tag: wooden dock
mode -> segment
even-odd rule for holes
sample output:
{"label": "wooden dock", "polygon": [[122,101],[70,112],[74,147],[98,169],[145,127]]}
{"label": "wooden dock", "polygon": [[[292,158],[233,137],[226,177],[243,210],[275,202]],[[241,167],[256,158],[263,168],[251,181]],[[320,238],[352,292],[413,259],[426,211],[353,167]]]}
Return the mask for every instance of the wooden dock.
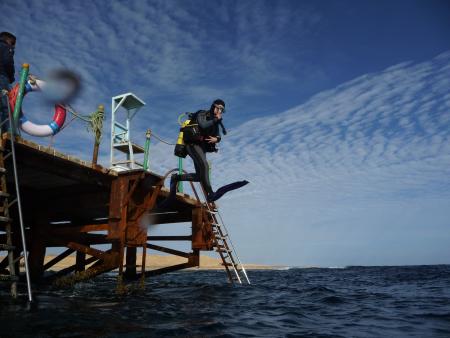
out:
{"label": "wooden dock", "polygon": [[[17,170],[21,197],[31,280],[34,282],[63,284],[70,280],[75,282],[91,278],[102,273],[117,269],[120,276],[130,279],[155,275],[199,265],[199,254],[201,250],[212,250],[214,246],[214,238],[211,225],[212,221],[198,198],[178,193],[176,200],[170,209],[159,210],[157,206],[170,192],[163,185],[164,177],[144,170],[130,170],[119,173],[61,153],[52,148],[45,147],[17,137],[15,142]],[[145,272],[146,249],[151,249],[183,257],[188,260],[184,263]],[[190,236],[154,236],[148,233],[147,225],[156,224],[178,223],[188,221],[192,224]],[[17,209],[11,206],[14,254],[18,271],[22,249]],[[189,241],[191,249],[188,253],[157,245],[158,241]],[[44,273],[70,255],[76,255],[75,264],[56,273]],[[12,172],[12,160],[5,159],[5,167],[7,171],[7,185],[9,194],[14,196],[15,190]],[[62,253],[49,262],[43,263],[48,248],[61,248]],[[1,141],[2,153],[11,147],[10,134],[4,134]],[[8,262],[6,257],[0,263],[0,274],[7,274]],[[135,261],[138,247],[143,249],[142,262]],[[6,243],[6,235],[0,232],[0,244]],[[141,224],[144,216],[147,224]]]}

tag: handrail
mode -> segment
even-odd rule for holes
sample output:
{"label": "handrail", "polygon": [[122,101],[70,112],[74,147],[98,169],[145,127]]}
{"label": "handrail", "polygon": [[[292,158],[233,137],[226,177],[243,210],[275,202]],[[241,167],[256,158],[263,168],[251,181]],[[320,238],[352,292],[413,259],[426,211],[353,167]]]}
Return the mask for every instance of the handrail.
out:
{"label": "handrail", "polygon": [[[33,300],[31,288],[31,282],[29,273],[28,258],[28,254],[26,244],[25,231],[23,219],[22,208],[20,194],[19,184],[17,171],[16,164],[16,158],[14,140],[15,142],[15,130],[16,129],[12,128],[11,143],[11,151],[12,155],[13,167],[14,181],[16,189],[16,195],[18,210],[21,235],[23,251],[25,270],[27,285],[28,296],[29,302],[32,302]],[[6,96],[7,100],[8,116],[9,116],[10,124],[14,123],[12,119],[13,118],[10,107],[9,100],[8,96]],[[20,106],[20,102],[18,105]]]}

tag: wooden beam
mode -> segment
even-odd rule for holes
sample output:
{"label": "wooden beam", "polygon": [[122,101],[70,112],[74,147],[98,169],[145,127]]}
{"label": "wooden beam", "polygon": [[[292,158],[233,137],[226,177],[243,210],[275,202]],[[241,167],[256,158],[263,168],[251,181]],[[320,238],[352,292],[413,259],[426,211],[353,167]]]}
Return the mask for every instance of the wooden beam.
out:
{"label": "wooden beam", "polygon": [[176,212],[164,213],[160,213],[156,212],[150,215],[152,219],[152,223],[150,224],[165,224],[185,222],[191,222],[192,220],[192,208],[188,207],[183,207]]}
{"label": "wooden beam", "polygon": [[[76,264],[74,264],[53,274],[49,276],[43,279],[49,282],[53,281],[76,270]],[[96,257],[91,257],[87,259],[86,258],[85,264],[88,265],[98,260]]]}
{"label": "wooden beam", "polygon": [[160,246],[155,245],[153,244],[147,243],[147,248],[150,249],[167,253],[174,255],[179,256],[186,258],[189,258],[191,254],[168,248]]}
{"label": "wooden beam", "polygon": [[67,247],[67,243],[71,242],[75,242],[80,243],[86,245],[111,244],[112,240],[108,239],[106,235],[99,234],[79,233],[56,234],[52,232],[48,233],[51,235],[46,241],[46,247]]}
{"label": "wooden beam", "polygon": [[[106,231],[109,229],[109,225],[107,223],[103,223],[101,224],[91,224],[79,226],[75,226],[67,225],[55,227],[51,228],[51,232],[55,234],[59,234],[63,235],[66,234],[83,233],[87,233],[93,231]],[[100,235],[98,234],[89,234],[92,235]]]}
{"label": "wooden beam", "polygon": [[192,236],[190,235],[186,235],[188,236],[147,236],[147,240],[150,241],[190,241],[192,240]]}
{"label": "wooden beam", "polygon": [[71,249],[78,251],[76,252],[81,252],[97,258],[103,260],[107,254],[106,252],[77,243],[73,242],[69,242],[68,244],[67,242],[67,247]]}
{"label": "wooden beam", "polygon": [[[187,262],[188,263],[183,263],[171,266],[158,269],[154,270],[146,271],[144,275],[146,277],[161,275],[162,274],[176,271],[188,268],[193,266],[191,263]],[[143,275],[141,273],[138,277],[138,278]]]}
{"label": "wooden beam", "polygon": [[59,255],[48,262],[43,266],[43,269],[44,271],[61,261],[65,258],[67,257],[75,251],[75,250],[69,248]]}

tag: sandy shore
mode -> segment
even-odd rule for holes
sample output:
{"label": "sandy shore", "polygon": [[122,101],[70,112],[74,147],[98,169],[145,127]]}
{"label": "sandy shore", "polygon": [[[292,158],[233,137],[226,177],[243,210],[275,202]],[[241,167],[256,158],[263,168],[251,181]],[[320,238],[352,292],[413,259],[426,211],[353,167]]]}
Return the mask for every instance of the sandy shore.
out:
{"label": "sandy shore", "polygon": [[[146,270],[158,269],[159,268],[183,263],[187,262],[187,259],[181,257],[151,254],[147,254],[146,259]],[[220,258],[216,258],[200,255],[200,268],[190,268],[198,271],[198,269],[206,270],[225,269],[221,264]],[[50,268],[50,270],[57,271],[66,268],[75,264],[75,254],[67,257]],[[270,270],[284,268],[281,266],[277,266],[254,264],[244,264],[245,269],[257,269]],[[46,255],[45,264],[57,256],[56,255]],[[142,260],[140,253],[137,256],[137,263],[139,270]]]}

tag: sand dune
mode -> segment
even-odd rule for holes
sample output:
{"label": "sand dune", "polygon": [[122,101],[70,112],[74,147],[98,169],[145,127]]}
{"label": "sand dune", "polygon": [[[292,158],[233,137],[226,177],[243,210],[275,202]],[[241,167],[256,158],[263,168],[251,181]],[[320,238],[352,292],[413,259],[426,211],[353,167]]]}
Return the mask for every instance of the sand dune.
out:
{"label": "sand dune", "polygon": [[[169,255],[165,255],[147,254],[146,259],[146,270],[157,269],[163,267],[170,266],[187,262],[187,259],[180,257]],[[191,269],[202,269],[206,270],[221,269],[225,269],[221,264],[221,259],[202,255],[200,257],[200,267]],[[66,268],[75,264],[76,255],[72,255],[67,257],[50,268],[50,270],[57,271]],[[268,265],[250,264],[244,264],[246,269],[276,269],[281,267]],[[138,270],[140,267],[143,259],[139,253],[137,256],[137,260]],[[55,258],[57,255],[47,255],[44,262],[46,263]],[[1,260],[4,257],[0,257]]]}

